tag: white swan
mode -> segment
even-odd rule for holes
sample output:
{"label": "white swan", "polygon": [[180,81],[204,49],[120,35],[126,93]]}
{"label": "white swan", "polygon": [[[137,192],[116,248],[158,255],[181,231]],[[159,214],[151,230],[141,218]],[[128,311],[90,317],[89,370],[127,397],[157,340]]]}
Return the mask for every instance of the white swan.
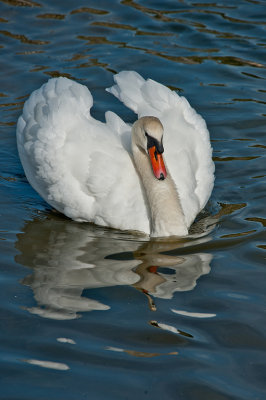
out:
{"label": "white swan", "polygon": [[[106,122],[102,123],[91,116],[90,112],[93,102],[91,94],[85,86],[65,78],[51,79],[39,89],[33,92],[25,104],[17,126],[17,141],[20,158],[28,180],[36,191],[54,208],[76,221],[86,221],[123,230],[135,230],[158,237],[174,235],[183,236],[188,234],[188,229],[198,213],[205,205],[212,191],[214,179],[214,167],[208,131],[205,122],[191,107],[185,98],[164,86],[150,79],[144,80],[138,73],[124,71],[114,76],[116,84],[108,90],[136,113],[139,118],[132,127],[124,122],[113,112],[106,112]],[[162,156],[164,150],[164,162]]]}

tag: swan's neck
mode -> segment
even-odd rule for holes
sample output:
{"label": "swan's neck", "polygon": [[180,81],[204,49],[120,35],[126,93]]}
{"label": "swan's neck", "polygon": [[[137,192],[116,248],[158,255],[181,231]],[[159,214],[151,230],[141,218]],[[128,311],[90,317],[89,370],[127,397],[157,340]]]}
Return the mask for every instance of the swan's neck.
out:
{"label": "swan's neck", "polygon": [[132,147],[135,164],[141,178],[146,194],[149,208],[151,223],[151,236],[158,237],[169,236],[173,235],[180,236],[188,235],[188,232],[177,190],[169,172],[165,180],[158,180],[154,176],[150,162],[146,153],[141,150],[136,146],[132,145]]}

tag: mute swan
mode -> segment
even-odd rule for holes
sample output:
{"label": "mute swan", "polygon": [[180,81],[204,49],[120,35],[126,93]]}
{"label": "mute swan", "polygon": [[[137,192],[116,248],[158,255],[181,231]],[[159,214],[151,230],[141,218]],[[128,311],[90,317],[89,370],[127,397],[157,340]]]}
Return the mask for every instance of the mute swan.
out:
{"label": "mute swan", "polygon": [[101,122],[93,118],[89,113],[93,103],[92,95],[85,86],[63,77],[51,79],[39,89],[33,92],[25,104],[17,125],[17,142],[19,154],[27,179],[33,187],[51,206],[76,221],[86,221],[123,230],[137,230],[156,237],[171,236],[184,236],[188,234],[188,229],[198,213],[205,205],[212,191],[214,179],[214,167],[208,131],[204,120],[191,107],[185,98],[164,86],[150,79],[145,80],[135,72],[122,71],[113,78],[117,84],[107,90],[135,112],[139,118],[132,127],[110,111],[105,113],[106,123]]}

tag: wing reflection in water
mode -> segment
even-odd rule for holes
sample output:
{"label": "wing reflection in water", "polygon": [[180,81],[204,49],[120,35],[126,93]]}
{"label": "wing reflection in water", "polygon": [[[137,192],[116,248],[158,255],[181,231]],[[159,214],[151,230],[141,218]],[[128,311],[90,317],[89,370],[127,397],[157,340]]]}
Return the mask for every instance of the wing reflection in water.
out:
{"label": "wing reflection in water", "polygon": [[[211,255],[204,253],[178,255],[167,255],[162,253],[179,249],[188,246],[189,240],[170,241],[148,240],[140,237],[95,227],[89,224],[80,224],[55,216],[50,216],[45,219],[35,219],[26,223],[22,233],[18,234],[16,246],[20,253],[16,257],[16,262],[33,269],[32,274],[24,278],[22,283],[31,287],[38,306],[26,309],[30,312],[47,318],[62,319],[70,319],[77,318],[80,312],[96,310],[108,310],[110,306],[89,298],[82,296],[83,290],[121,285],[130,285],[143,292],[148,298],[151,310],[156,310],[152,297],[170,299],[175,291],[185,291],[194,289],[197,280],[201,275],[209,273],[210,267]],[[207,236],[192,242],[198,244],[208,240]]]}

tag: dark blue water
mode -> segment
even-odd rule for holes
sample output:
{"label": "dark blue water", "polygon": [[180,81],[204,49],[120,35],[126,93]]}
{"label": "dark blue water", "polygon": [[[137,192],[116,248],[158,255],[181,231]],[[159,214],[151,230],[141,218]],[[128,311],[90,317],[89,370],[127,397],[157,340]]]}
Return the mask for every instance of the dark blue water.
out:
{"label": "dark blue water", "polygon": [[[265,296],[266,266],[265,150],[266,146],[266,73],[265,50],[266,2],[257,0],[220,1],[103,1],[1,0],[0,5],[0,154],[0,209],[1,221],[0,320],[1,324],[0,397],[4,400],[150,399],[211,400],[266,399],[266,300]],[[75,79],[89,87],[95,99],[93,114],[102,120],[106,109],[114,110],[125,120],[133,123],[135,115],[103,90],[113,83],[113,74],[126,69],[134,69],[146,78],[150,77],[182,93],[206,120],[211,134],[216,173],[215,187],[206,212],[216,224],[208,236],[180,241],[150,241],[141,237],[73,222],[53,212],[27,183],[16,149],[15,126],[26,97],[50,77],[63,75]]]}

